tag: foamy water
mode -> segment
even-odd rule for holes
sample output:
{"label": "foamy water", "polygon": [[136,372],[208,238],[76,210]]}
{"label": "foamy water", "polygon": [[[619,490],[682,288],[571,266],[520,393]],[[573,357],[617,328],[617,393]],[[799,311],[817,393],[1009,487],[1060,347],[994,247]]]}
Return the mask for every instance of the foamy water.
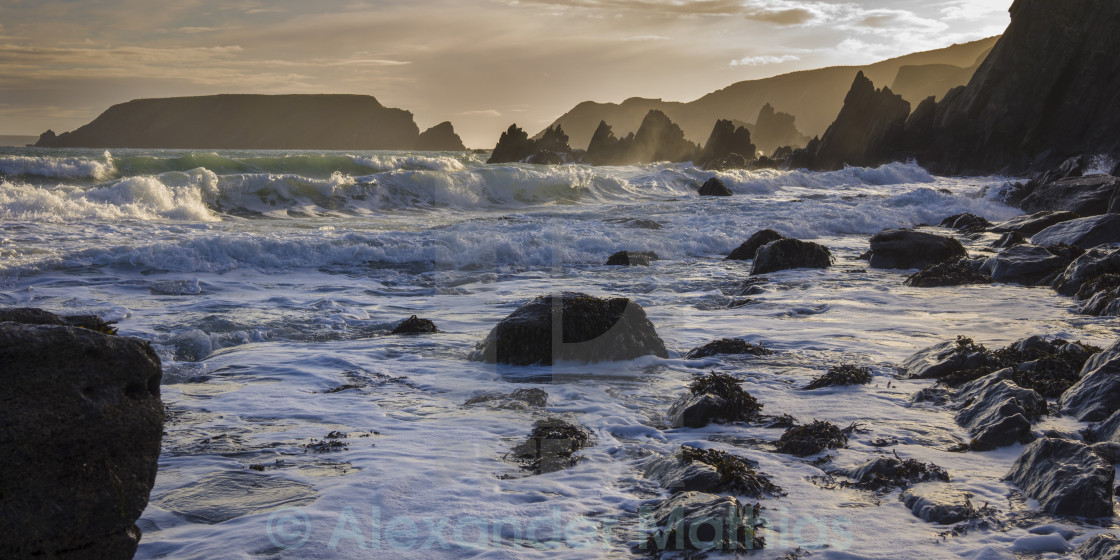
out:
{"label": "foamy water", "polygon": [[[156,486],[143,520],[139,558],[477,558],[635,558],[640,506],[666,493],[641,475],[643,460],[686,444],[728,450],[758,462],[789,495],[763,500],[768,546],[757,558],[778,558],[800,547],[820,558],[897,558],[901,549],[932,558],[1000,558],[1038,550],[1029,526],[1048,523],[1077,531],[1071,547],[1102,528],[1050,518],[942,539],[944,528],[913,518],[896,497],[821,488],[808,480],[822,470],[804,461],[764,450],[782,431],[742,425],[668,430],[664,413],[695,375],[715,369],[740,377],[769,413],[867,426],[831,464],[845,468],[878,455],[873,438],[899,439],[892,451],[945,467],[958,485],[1008,515],[1030,510],[1001,479],[1022,447],[959,455],[945,450],[968,437],[946,409],[909,405],[908,396],[929,383],[893,380],[894,366],[915,350],[963,334],[994,348],[1035,333],[1107,345],[1120,333],[1115,319],[1083,317],[1050,290],[996,285],[924,290],[904,287],[902,272],[870,270],[858,259],[871,235],[885,228],[935,224],[952,213],[971,212],[995,221],[1020,214],[990,195],[1006,182],[1000,178],[957,179],[932,176],[912,163],[825,173],[775,171],[710,173],[684,165],[614,167],[483,165],[485,156],[464,154],[9,150],[0,152],[0,306],[31,305],[68,313],[89,312],[120,321],[121,333],[151,340],[165,362],[163,397],[170,413]],[[498,321],[534,296],[561,290],[630,297],[644,307],[673,356],[607,364],[508,368],[469,362],[465,357]],[[774,273],[753,304],[731,308],[749,274],[749,264],[720,259],[764,226],[831,247],[836,265],[830,270]],[[575,467],[556,473],[528,477],[503,457],[545,412],[589,426],[598,439]],[[547,412],[500,411],[461,405],[473,395],[528,387],[549,392]],[[872,385],[804,393],[796,388],[839,362],[871,365],[878,376]],[[722,337],[743,337],[778,351],[766,358],[681,359],[690,348]],[[654,250],[662,259],[650,267],[610,268],[601,264],[618,250]],[[389,336],[397,322],[414,314],[433,319],[444,333],[419,337]],[[715,174],[738,196],[715,199],[697,197],[694,187]],[[321,453],[311,445],[333,431],[345,433],[346,448]],[[1070,419],[1046,419],[1039,428],[1077,429]],[[989,251],[984,238],[963,240],[975,256]]]}

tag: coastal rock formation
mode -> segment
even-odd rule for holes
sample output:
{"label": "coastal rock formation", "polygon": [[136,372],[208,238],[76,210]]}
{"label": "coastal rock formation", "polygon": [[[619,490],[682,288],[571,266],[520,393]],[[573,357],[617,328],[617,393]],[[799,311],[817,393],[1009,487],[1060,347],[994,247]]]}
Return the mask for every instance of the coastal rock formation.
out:
{"label": "coastal rock formation", "polygon": [[545,130],[539,139],[530,139],[527,133],[521,129],[515,124],[511,124],[507,131],[503,132],[487,163],[491,164],[524,162],[540,164],[561,164],[572,150],[568,144],[568,137],[559,126]]}
{"label": "coastal rock formation", "polygon": [[758,498],[768,495],[780,495],[781,489],[771,482],[767,476],[756,471],[753,464],[739,456],[716,450],[682,446],[679,452],[663,457],[656,457],[647,463],[645,469],[646,476],[656,481],[663,487],[673,492],[691,491],[708,492],[726,492]]}
{"label": "coastal rock formation", "polygon": [[734,193],[718,178],[713,177],[707,180],[701,187],[698,192],[699,196],[733,196]]}
{"label": "coastal rock formation", "polygon": [[1082,217],[1076,213],[1065,211],[1043,211],[1032,214],[1020,216],[995,224],[989,230],[995,233],[1017,233],[1023,236],[1029,237],[1053,225]]}
{"label": "coastal rock formation", "polygon": [[1058,293],[1068,296],[1078,295],[1082,299],[1089,297],[1092,293],[1082,291],[1096,279],[1108,274],[1120,274],[1120,248],[1113,246],[1105,246],[1092,248],[1076,259],[1055,279],[1052,286]]}
{"label": "coastal rock formation", "polygon": [[[0,556],[7,558],[133,558],[141,532],[135,524],[146,506],[155,480],[163,425],[163,406],[160,399],[161,363],[148,342],[60,324],[65,319],[40,312],[32,324],[0,321],[0,376],[4,381],[0,396],[0,453],[5,459],[0,465],[0,535]],[[27,309],[3,317],[9,321],[17,315],[31,316]]]}
{"label": "coastal rock formation", "polygon": [[1080,380],[1062,394],[1058,402],[1063,414],[1068,414],[1081,421],[1103,421],[1120,409],[1120,353],[1116,344],[1085,363],[1080,373]]}
{"label": "coastal rock formation", "polygon": [[226,94],[222,95],[134,100],[111,107],[91,122],[73,131],[56,135],[51,131],[43,133],[36,145],[42,147],[227,149],[411,150],[416,149],[463,149],[449,123],[437,124],[422,137],[411,113],[405,110],[383,107],[374,97],[359,95],[257,95]]}
{"label": "coastal rock formation", "polygon": [[390,333],[395,335],[402,334],[423,334],[436,333],[440,332],[434,323],[428,319],[419,318],[414,314],[407,319],[403,321],[394,328]]}
{"label": "coastal rock formation", "polygon": [[669,409],[668,415],[673,427],[701,428],[712,422],[747,422],[757,418],[763,406],[751,395],[743,389],[737,379],[726,374],[713,372],[708,375],[696,379],[689,387],[689,392],[677,399]]}
{"label": "coastal rock formation", "polygon": [[960,242],[954,239],[923,232],[894,229],[881,232],[870,239],[870,266],[874,268],[899,269],[924,268],[937,263],[967,257],[967,252]]}
{"label": "coastal rock formation", "polygon": [[1049,438],[1042,438],[1029,445],[1015,462],[1005,478],[1018,486],[1029,496],[1039,501],[1043,511],[1057,515],[1067,515],[1087,517],[1111,517],[1113,513],[1113,485],[1115,473],[1113,466],[1094,453],[1091,447],[1077,441]]}
{"label": "coastal rock formation", "polygon": [[1067,211],[1083,216],[1096,216],[1110,211],[1110,202],[1120,188],[1120,178],[1104,175],[1094,175],[1085,177],[1080,176],[1060,179],[1040,185],[1018,203],[1019,208],[1027,212],[1050,211]]}
{"label": "coastal rock formation", "polygon": [[992,224],[985,218],[968,213],[950,216],[942,220],[939,226],[965,232],[979,232],[987,230]]}
{"label": "coastal rock formation", "polygon": [[980,367],[985,361],[982,349],[973,345],[971,339],[959,338],[954,341],[947,341],[924,349],[911,356],[901,364],[901,368],[906,378],[941,378],[962,370]]}
{"label": "coastal rock formation", "polygon": [[1115,243],[1120,243],[1120,214],[1104,214],[1104,215],[1075,219],[1059,223],[1049,227],[1032,236],[1031,240],[1035,245],[1048,246],[1063,244],[1088,249],[1104,244]]}
{"label": "coastal rock formation", "polygon": [[1114,560],[1120,557],[1120,538],[1110,533],[1101,533],[1089,539],[1077,548],[1076,552],[1082,560]]}
{"label": "coastal rock formation", "polygon": [[783,235],[771,229],[763,229],[753,234],[741,245],[730,253],[724,260],[738,260],[742,261],[755,259],[758,249],[769,243],[786,238]]}
{"label": "coastal rock formation", "polygon": [[561,294],[539,297],[519,308],[499,323],[471,355],[471,360],[514,365],[550,365],[557,361],[595,362],[631,359],[651,354],[661,357],[669,357],[663,342],[641,307],[626,298],[599,298],[580,293],[565,292]]}
{"label": "coastal rock formation", "polygon": [[637,131],[620,139],[615,137],[610,125],[602,121],[594,134],[587,149],[587,160],[594,165],[625,165],[663,161],[674,162],[692,161],[696,156],[700,148],[686,139],[682,130],[661,111],[651,110],[646,115]]}
{"label": "coastal rock formation", "polygon": [[656,553],[664,551],[718,551],[728,553],[740,553],[763,548],[765,541],[761,536],[756,536],[755,524],[757,513],[744,508],[737,498],[699,492],[680,492],[660,503],[651,511],[649,518],[657,528],[645,543],[638,545],[641,550]]}
{"label": "coastal rock formation", "polygon": [[[706,169],[727,169],[737,167],[731,162],[748,162],[756,158],[757,152],[756,146],[751,142],[751,132],[743,126],[736,127],[731,121],[722,119],[717,121],[704,147],[697,156],[695,164]],[[735,160],[730,158],[736,156]]]}
{"label": "coastal rock formation", "polygon": [[894,152],[903,140],[906,121],[910,113],[910,103],[887,88],[876,90],[871,81],[861,71],[857,75],[846,97],[842,108],[835,121],[821,137],[814,150],[807,148],[813,170],[835,170],[848,166],[875,166],[893,160]]}
{"label": "coastal rock formation", "polygon": [[931,265],[908,277],[904,282],[905,286],[928,288],[935,287],[956,286],[972,284],[987,284],[993,282],[992,277],[979,271],[984,259],[979,262],[973,259],[957,259]]}
{"label": "coastal rock formation", "polygon": [[699,359],[712,356],[721,355],[768,355],[773,353],[759,345],[749,343],[741,339],[728,339],[724,339],[716,340],[699,347],[693,349],[685,355],[685,359]]}
{"label": "coastal rock formation", "polygon": [[460,137],[455,133],[452,123],[445,121],[434,126],[423,132],[418,137],[415,149],[423,151],[465,151],[466,147],[464,146]]}
{"label": "coastal rock formation", "polygon": [[796,117],[792,114],[776,111],[770,103],[765,103],[760,110],[753,131],[753,136],[758,146],[758,150],[767,154],[773,153],[781,147],[790,147],[799,148],[805,146],[810,139],[798,130],[795,123]]}
{"label": "coastal rock formation", "polygon": [[814,268],[823,269],[831,266],[831,253],[827,247],[819,244],[788,238],[783,238],[760,247],[756,254],[751,274],[758,275],[785,270],[801,268]]}

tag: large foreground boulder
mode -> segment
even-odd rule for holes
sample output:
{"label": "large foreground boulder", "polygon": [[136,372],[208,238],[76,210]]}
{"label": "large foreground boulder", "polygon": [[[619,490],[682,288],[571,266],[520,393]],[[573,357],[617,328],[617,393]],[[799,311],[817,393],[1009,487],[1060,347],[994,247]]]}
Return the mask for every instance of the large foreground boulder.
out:
{"label": "large foreground boulder", "polygon": [[1025,244],[1015,246],[1007,249],[995,256],[988,258],[980,268],[980,273],[990,276],[994,282],[1015,283],[1025,285],[1033,285],[1054,274],[1064,269],[1070,264],[1070,260],[1055,254],[1043,247]]}
{"label": "large foreground boulder", "polygon": [[1032,241],[1035,245],[1048,246],[1063,244],[1089,249],[1100,245],[1112,243],[1120,243],[1120,214],[1106,214],[1104,215],[1070,220],[1049,227],[1032,236]]}
{"label": "large foreground boulder", "polygon": [[146,506],[155,479],[162,432],[163,408],[160,398],[161,364],[148,342],[67,326],[2,322],[0,332],[0,457],[0,558],[133,558],[141,533],[135,523]]}
{"label": "large foreground boulder", "polygon": [[741,245],[730,253],[724,260],[751,260],[755,258],[758,250],[762,247],[769,243],[786,238],[783,235],[771,229],[763,229],[753,234]]}
{"label": "large foreground boulder", "polygon": [[1047,411],[1047,401],[1035,391],[1023,388],[1008,379],[1012,372],[1008,368],[963,385],[956,399],[959,408],[954,420],[967,430],[972,437],[971,448],[978,450],[986,450],[1031,440],[1031,423]]}
{"label": "large foreground boulder", "polygon": [[831,266],[831,253],[827,247],[814,243],[789,238],[785,238],[766,244],[757,250],[751,274],[757,275],[791,269],[804,268],[812,268],[823,269]]}
{"label": "large foreground boulder", "polygon": [[1111,465],[1093,452],[1091,447],[1077,441],[1049,438],[1042,438],[1029,445],[1015,462],[1005,478],[1018,486],[1029,496],[1038,500],[1043,510],[1051,514],[1090,517],[1111,517],[1113,513],[1113,486],[1115,471]]}
{"label": "large foreground boulder", "polygon": [[921,269],[940,262],[967,257],[967,252],[960,242],[954,239],[923,232],[893,229],[881,232],[870,239],[870,266],[874,268],[895,269]]}
{"label": "large foreground boulder", "polygon": [[565,292],[561,294],[539,297],[519,308],[497,325],[471,355],[471,360],[514,365],[550,365],[557,361],[595,362],[633,359],[645,355],[668,356],[664,343],[640,306],[626,298],[599,298],[580,293]]}

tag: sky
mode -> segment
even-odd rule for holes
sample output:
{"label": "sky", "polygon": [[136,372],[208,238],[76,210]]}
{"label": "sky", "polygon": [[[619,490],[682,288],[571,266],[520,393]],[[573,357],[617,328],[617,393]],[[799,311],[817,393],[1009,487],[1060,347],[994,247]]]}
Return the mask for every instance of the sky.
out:
{"label": "sky", "polygon": [[634,96],[689,101],[736,82],[826,66],[860,64],[996,35],[1007,27],[1012,0],[877,0],[866,2],[819,0],[424,0],[390,1],[277,0],[0,0],[0,134],[37,134],[49,128],[61,133],[82,126],[111,105],[137,98],[228,93],[345,93],[374,95],[382,104],[412,111],[421,130],[449,119],[469,148],[490,148],[511,122],[535,133],[581,101],[619,102]]}

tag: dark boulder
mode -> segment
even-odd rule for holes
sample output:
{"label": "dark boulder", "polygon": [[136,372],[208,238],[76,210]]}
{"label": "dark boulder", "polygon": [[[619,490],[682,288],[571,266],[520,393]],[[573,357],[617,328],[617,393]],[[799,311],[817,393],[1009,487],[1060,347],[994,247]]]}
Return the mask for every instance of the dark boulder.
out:
{"label": "dark boulder", "polygon": [[643,506],[642,519],[657,527],[645,542],[638,545],[639,550],[660,556],[660,552],[691,551],[718,551],[728,553],[740,553],[763,548],[765,544],[763,537],[756,534],[758,512],[744,508],[737,498],[698,492],[681,492],[663,501],[650,511]]}
{"label": "dark boulder", "polygon": [[543,408],[547,403],[548,395],[545,391],[535,388],[519,389],[507,394],[499,393],[489,393],[473,397],[464,402],[464,406],[482,405],[495,410],[526,410]]}
{"label": "dark boulder", "polygon": [[686,354],[685,359],[699,359],[712,356],[721,355],[752,355],[759,356],[772,354],[773,352],[759,345],[753,344],[741,339],[720,339],[708,343],[702,346],[693,349]]}
{"label": "dark boulder", "polygon": [[1020,387],[1008,379],[1011,374],[1011,370],[1004,370],[971,382],[963,386],[954,401],[958,411],[955,416],[955,421],[967,430],[973,438],[970,447],[976,450],[986,450],[1031,440],[1031,423],[1047,411],[1046,399],[1034,391]]}
{"label": "dark boulder", "polygon": [[536,474],[555,472],[570,467],[582,458],[575,454],[581,449],[595,445],[595,437],[586,427],[574,424],[561,419],[549,418],[536,422],[527,439],[513,448],[510,452],[508,458],[520,464],[521,468]]}
{"label": "dark boulder", "polygon": [[1115,560],[1120,559],[1120,538],[1113,534],[1109,533],[1101,533],[1087,540],[1078,547],[1075,551],[1082,560]]}
{"label": "dark boulder", "polygon": [[1113,513],[1113,491],[1115,471],[1111,465],[1100,457],[1088,446],[1080,442],[1062,439],[1042,438],[1029,445],[1015,462],[1005,478],[1020,487],[1025,494],[1039,501],[1043,511],[1056,515],[1067,515],[1085,517],[1111,517]]}
{"label": "dark boulder", "polygon": [[899,499],[915,516],[926,522],[947,525],[959,523],[977,517],[978,512],[971,502],[971,494],[956,489],[949,485],[941,483],[925,483],[906,489],[900,494]]}
{"label": "dark boulder", "polygon": [[992,225],[987,219],[970,213],[965,213],[947,217],[940,223],[940,227],[948,228],[968,232],[977,232],[984,231]]}
{"label": "dark boulder", "polygon": [[1076,213],[1064,211],[1044,211],[1017,217],[994,225],[990,230],[995,233],[1003,233],[1014,232],[1029,237],[1053,225],[1081,217]]}
{"label": "dark boulder", "polygon": [[833,366],[823,375],[817,377],[810,381],[805,388],[807,390],[813,390],[828,387],[856,385],[863,385],[871,383],[872,379],[872,370],[868,367],[862,367],[850,364],[840,364],[842,365]]}
{"label": "dark boulder", "polygon": [[660,260],[654,252],[640,251],[619,251],[609,257],[605,264],[608,266],[649,266],[652,261]]}
{"label": "dark boulder", "polygon": [[1077,298],[1085,302],[1078,311],[1080,314],[1096,316],[1120,316],[1120,274],[1109,273],[1098,276],[1082,285],[1077,294]]}
{"label": "dark boulder", "polygon": [[906,286],[927,288],[932,287],[940,287],[976,284],[990,284],[993,280],[990,276],[979,271],[982,261],[975,263],[968,259],[957,259],[931,265],[909,276],[904,282]]}
{"label": "dark boulder", "polygon": [[817,170],[837,170],[846,166],[874,166],[893,160],[904,136],[904,127],[911,110],[910,103],[886,87],[877,90],[871,81],[860,71],[855,78],[838,116],[825,132],[812,155],[812,169]]}
{"label": "dark boulder", "polygon": [[791,269],[806,268],[812,268],[823,269],[831,266],[831,253],[827,247],[814,243],[788,238],[784,238],[764,245],[758,249],[754,261],[751,274],[757,275]]}
{"label": "dark boulder", "polygon": [[[1052,288],[1062,295],[1073,296],[1080,293],[1085,284],[1103,275],[1110,274],[1120,274],[1120,247],[1112,246],[1092,248],[1071,263],[1052,283]],[[1087,298],[1092,294],[1083,294],[1082,300]]]}
{"label": "dark boulder", "polygon": [[539,297],[519,308],[500,322],[470,356],[471,360],[516,365],[550,365],[557,361],[595,362],[632,359],[647,355],[669,357],[666,348],[641,306],[625,298],[599,298],[580,293],[567,293]]}
{"label": "dark boulder", "polygon": [[730,253],[724,260],[753,260],[758,250],[763,246],[769,243],[786,238],[783,235],[771,229],[763,229],[751,235],[748,240]]}
{"label": "dark boulder", "polygon": [[432,320],[419,318],[415,314],[406,319],[396,326],[391,333],[395,335],[402,334],[421,334],[438,333],[440,332]]}
{"label": "dark boulder", "polygon": [[1036,245],[1047,246],[1063,244],[1089,249],[1100,245],[1112,243],[1120,243],[1120,214],[1106,214],[1102,215],[1066,221],[1049,227],[1032,236],[1032,242]]}
{"label": "dark boulder", "polygon": [[445,121],[430,128],[419,135],[417,143],[417,150],[428,151],[465,151],[466,147],[462,143],[461,139],[455,132],[452,124]]}
{"label": "dark boulder", "polygon": [[156,477],[164,413],[160,395],[161,367],[159,358],[147,342],[74,327],[0,322],[0,376],[3,380],[0,411],[0,506],[0,556],[7,558],[133,558],[141,534],[135,523],[145,508]]}
{"label": "dark boulder", "polygon": [[1019,207],[1026,212],[1053,211],[1069,211],[1086,217],[1109,213],[1110,200],[1120,187],[1120,178],[1103,175],[1093,175],[1085,177],[1074,177],[1058,180],[1040,185],[1019,203]]}
{"label": "dark boulder", "polygon": [[905,378],[941,378],[960,371],[979,367],[983,365],[985,360],[983,348],[973,344],[972,340],[962,337],[954,341],[948,341],[924,349],[911,356],[900,365]]}
{"label": "dark boulder", "polygon": [[714,372],[699,378],[690,384],[689,391],[670,406],[668,415],[673,427],[700,428],[714,421],[723,422],[748,422],[757,418],[763,407],[756,399],[741,387],[738,380],[728,375]]}
{"label": "dark boulder", "polygon": [[955,239],[922,232],[894,229],[881,232],[870,239],[870,266],[874,268],[899,269],[921,269],[937,263],[967,257],[967,252],[960,242]]}
{"label": "dark boulder", "polygon": [[707,180],[698,191],[700,196],[733,196],[734,193],[718,178],[713,177]]}
{"label": "dark boulder", "polygon": [[995,256],[988,258],[980,268],[980,272],[990,276],[996,282],[1021,284],[1030,286],[1066,268],[1071,261],[1052,253],[1043,247],[1023,244],[1015,246],[1007,249]]}
{"label": "dark boulder", "polygon": [[1102,422],[1091,427],[1087,432],[1090,436],[1085,439],[1095,442],[1105,442],[1120,443],[1120,409],[1119,409]]}
{"label": "dark boulder", "polygon": [[855,482],[849,483],[842,483],[843,486],[852,487],[884,493],[897,488],[905,488],[917,483],[936,481],[948,482],[950,478],[947,472],[937,465],[930,463],[923,463],[915,459],[902,459],[896,456],[885,456],[876,458],[854,468],[836,471],[850,478]]}
{"label": "dark boulder", "polygon": [[1059,402],[1062,412],[1082,421],[1092,422],[1105,420],[1120,408],[1120,358],[1115,345],[1086,362],[1081,372],[1081,379],[1060,396]]}
{"label": "dark boulder", "polygon": [[756,147],[751,141],[751,132],[746,128],[741,126],[737,127],[729,120],[717,120],[715,125],[705,145],[697,157],[696,165],[708,169],[713,163],[726,162],[729,156],[736,155],[745,162],[755,159],[757,151]]}
{"label": "dark boulder", "polygon": [[117,329],[112,326],[114,322],[107,322],[95,315],[81,315],[61,316],[36,308],[9,308],[0,310],[0,322],[13,322],[27,324],[43,325],[72,326],[109,334],[115,334]]}
{"label": "dark boulder", "polygon": [[999,239],[991,244],[990,247],[1000,249],[1004,249],[1023,244],[1027,242],[1026,238],[1021,234],[1017,232],[1006,232]]}

